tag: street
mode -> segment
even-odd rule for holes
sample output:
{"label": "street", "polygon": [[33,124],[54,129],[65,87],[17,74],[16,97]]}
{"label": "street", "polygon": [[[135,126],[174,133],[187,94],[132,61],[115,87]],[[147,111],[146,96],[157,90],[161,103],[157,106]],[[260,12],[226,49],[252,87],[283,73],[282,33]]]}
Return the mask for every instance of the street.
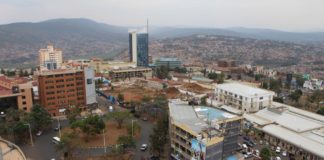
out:
{"label": "street", "polygon": [[[29,144],[24,145],[20,146],[24,153],[25,153],[26,157],[32,160],[49,160],[53,158],[58,159],[59,159],[59,155],[55,148],[55,146],[52,142],[52,137],[58,136],[58,131],[54,131],[53,129],[49,129],[48,131],[44,131],[42,135],[38,137],[34,135],[33,139],[34,141],[34,146],[32,146]],[[62,127],[66,126],[68,125],[68,121],[66,120],[61,120],[60,122]],[[53,121],[52,125],[53,127],[57,126],[57,121]]]}
{"label": "street", "polygon": [[[149,157],[150,153],[149,155],[150,146],[149,141],[149,136],[151,135],[153,127],[153,125],[152,123],[148,121],[144,121],[140,119],[137,119],[137,123],[140,125],[141,129],[141,134],[140,138],[136,141],[136,148],[134,158],[134,160],[141,160],[141,158],[145,158]],[[142,144],[148,144],[149,146],[147,150],[145,151],[141,151],[140,148]]]}

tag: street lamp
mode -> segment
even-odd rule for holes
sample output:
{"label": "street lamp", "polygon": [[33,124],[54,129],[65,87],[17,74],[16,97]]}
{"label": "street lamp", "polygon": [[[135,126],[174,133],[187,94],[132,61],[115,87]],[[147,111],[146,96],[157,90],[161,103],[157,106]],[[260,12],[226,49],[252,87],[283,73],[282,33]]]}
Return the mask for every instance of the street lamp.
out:
{"label": "street lamp", "polygon": [[105,130],[103,128],[103,132],[102,130],[103,134],[103,138],[104,146],[104,152],[106,153],[107,152],[106,143],[105,134]]}
{"label": "street lamp", "polygon": [[58,116],[57,118],[58,126],[59,136],[61,139],[61,126],[60,121]]}
{"label": "street lamp", "polygon": [[29,123],[27,123],[23,125],[27,125],[29,127],[29,131],[30,137],[31,145],[34,146],[33,143],[32,135],[31,131],[31,127]]}
{"label": "street lamp", "polygon": [[134,135],[133,131],[134,133],[134,129],[133,125],[134,121],[138,121],[136,120],[132,120],[132,138]]}

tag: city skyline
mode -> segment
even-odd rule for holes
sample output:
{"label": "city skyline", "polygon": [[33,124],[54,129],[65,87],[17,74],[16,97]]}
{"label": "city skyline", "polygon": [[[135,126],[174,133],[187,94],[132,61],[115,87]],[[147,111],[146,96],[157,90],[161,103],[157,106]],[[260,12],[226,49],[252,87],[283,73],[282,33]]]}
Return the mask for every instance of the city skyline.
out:
{"label": "city skyline", "polygon": [[287,0],[283,1],[277,0],[270,1],[262,0],[247,0],[243,2],[239,2],[235,0],[208,0],[200,1],[186,0],[188,1],[180,0],[173,1],[167,0],[156,0],[154,1],[142,0],[135,2],[129,0],[117,1],[103,1],[89,2],[84,0],[74,1],[76,0],[66,1],[61,0],[55,1],[26,0],[22,2],[16,0],[10,1],[0,0],[0,24],[5,24],[17,22],[36,22],[56,18],[88,18],[96,21],[114,25],[125,26],[142,26],[148,17],[152,26],[178,26],[193,27],[216,28],[242,27],[251,28],[263,28],[287,31],[303,32],[320,31],[324,31],[324,22],[319,20],[324,14],[320,7],[324,5],[324,1],[314,0],[309,1],[303,0]]}

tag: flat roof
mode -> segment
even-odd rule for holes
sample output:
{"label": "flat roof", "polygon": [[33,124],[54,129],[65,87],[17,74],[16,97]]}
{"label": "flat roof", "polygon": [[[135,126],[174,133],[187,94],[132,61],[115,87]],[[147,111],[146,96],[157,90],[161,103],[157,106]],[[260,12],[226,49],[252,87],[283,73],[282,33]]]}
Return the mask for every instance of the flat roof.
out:
{"label": "flat roof", "polygon": [[324,144],[318,142],[296,133],[290,130],[285,128],[278,125],[271,124],[266,126],[262,128],[262,130],[267,133],[274,136],[279,138],[292,144],[301,148],[306,151],[316,155],[322,158],[324,158]]}
{"label": "flat roof", "polygon": [[71,69],[62,69],[48,70],[40,71],[39,70],[38,75],[43,76],[51,75],[64,74],[74,73],[78,72],[82,72],[83,70],[74,69],[70,68]]}
{"label": "flat roof", "polygon": [[274,92],[259,88],[253,87],[246,85],[245,85],[238,83],[223,83],[225,84],[220,84],[215,87],[218,89],[220,89],[235,93],[236,94],[244,96],[253,97],[253,96],[268,95],[274,95]]}
{"label": "flat roof", "polygon": [[202,106],[192,106],[188,105],[188,102],[176,99],[174,100],[169,100],[169,107],[170,117],[179,124],[184,124],[197,134],[199,133],[208,126],[207,121],[207,120],[212,122],[212,124],[217,122],[220,121],[234,119],[239,117],[237,116],[222,110],[210,107]]}

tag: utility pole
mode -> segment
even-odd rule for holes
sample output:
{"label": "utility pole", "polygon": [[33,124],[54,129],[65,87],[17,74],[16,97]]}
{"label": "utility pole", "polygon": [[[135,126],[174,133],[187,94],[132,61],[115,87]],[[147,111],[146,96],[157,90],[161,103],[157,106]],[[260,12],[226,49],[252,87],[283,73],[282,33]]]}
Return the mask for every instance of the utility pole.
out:
{"label": "utility pole", "polygon": [[29,131],[30,137],[31,145],[34,146],[33,143],[32,135],[31,131],[31,127],[29,123],[27,123],[23,125],[27,125],[29,127]]}
{"label": "utility pole", "polygon": [[106,141],[105,137],[105,133],[104,130],[105,132],[104,128],[102,132],[103,132],[103,136],[104,150],[105,154],[107,152]]}
{"label": "utility pole", "polygon": [[134,131],[133,122],[138,120],[132,120],[132,138],[134,135]]}
{"label": "utility pole", "polygon": [[57,118],[58,125],[59,135],[60,139],[61,137],[61,126],[60,121],[58,116]]}

